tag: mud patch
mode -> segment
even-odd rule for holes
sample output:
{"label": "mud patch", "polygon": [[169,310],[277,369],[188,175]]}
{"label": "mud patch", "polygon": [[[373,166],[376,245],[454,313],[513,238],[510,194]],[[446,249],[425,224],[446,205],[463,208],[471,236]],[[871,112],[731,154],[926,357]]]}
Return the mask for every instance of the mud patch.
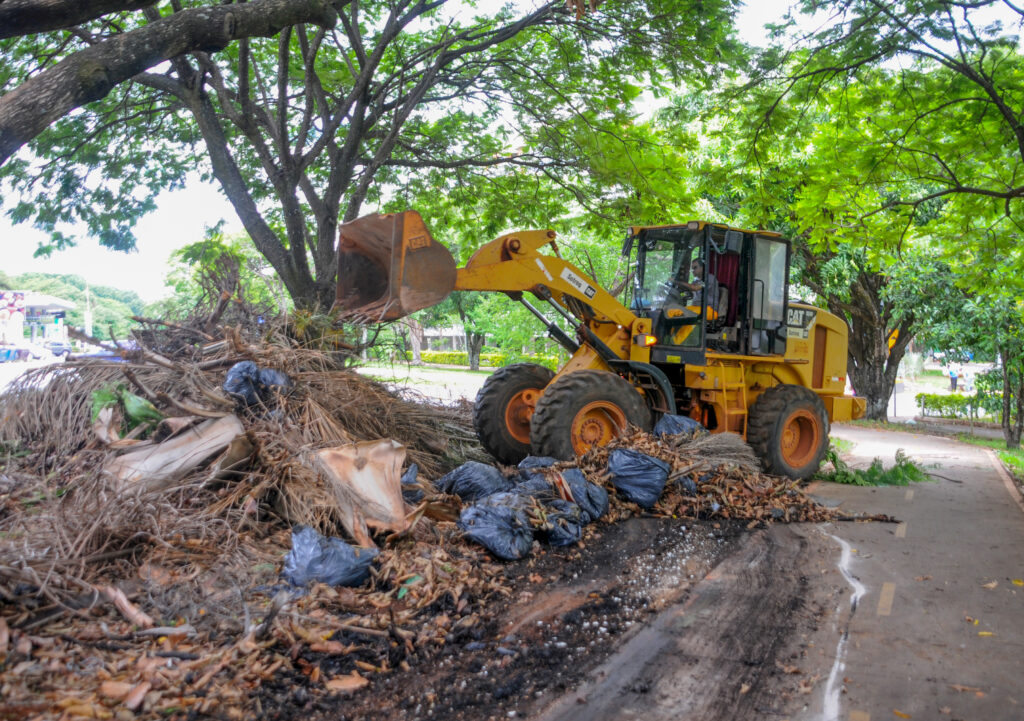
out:
{"label": "mud patch", "polygon": [[[391,674],[371,676],[372,685],[350,697],[326,694],[305,676],[282,678],[260,690],[260,703],[265,719],[392,719],[433,718],[473,720],[522,716],[548,704],[577,686],[584,677],[636,633],[658,611],[679,598],[734,548],[743,531],[720,523],[689,523],[668,519],[636,518],[614,525],[601,526],[582,547],[563,552],[548,551],[504,567],[513,589],[508,599],[493,605],[479,625],[449,633],[442,647],[416,648],[411,654],[398,639],[373,639],[374,647],[366,657],[385,655],[399,670]],[[337,674],[356,661],[310,655],[304,662],[321,666],[322,675]]]}

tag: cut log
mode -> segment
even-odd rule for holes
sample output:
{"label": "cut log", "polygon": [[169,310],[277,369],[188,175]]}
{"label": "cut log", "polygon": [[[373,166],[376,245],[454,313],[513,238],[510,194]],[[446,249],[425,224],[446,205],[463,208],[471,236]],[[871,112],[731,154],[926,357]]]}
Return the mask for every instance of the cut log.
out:
{"label": "cut log", "polygon": [[245,435],[241,421],[233,414],[214,420],[208,420],[161,443],[136,450],[131,450],[108,461],[103,470],[119,482],[122,490],[138,488],[145,492],[159,491],[169,487],[208,461],[222,454],[240,437]]}

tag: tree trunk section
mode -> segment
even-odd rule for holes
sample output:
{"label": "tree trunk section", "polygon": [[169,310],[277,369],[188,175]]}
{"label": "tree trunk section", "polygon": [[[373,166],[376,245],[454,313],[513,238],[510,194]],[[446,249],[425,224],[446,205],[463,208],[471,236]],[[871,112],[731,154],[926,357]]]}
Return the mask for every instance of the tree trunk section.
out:
{"label": "tree trunk section", "polygon": [[484,344],[485,334],[467,330],[466,335],[467,346],[469,365],[471,370],[480,370],[480,355]]}
{"label": "tree trunk section", "polygon": [[417,320],[411,317],[404,320],[410,332],[410,342],[412,354],[412,361],[413,365],[423,365],[422,354],[422,350],[424,338],[424,329],[421,323]]}

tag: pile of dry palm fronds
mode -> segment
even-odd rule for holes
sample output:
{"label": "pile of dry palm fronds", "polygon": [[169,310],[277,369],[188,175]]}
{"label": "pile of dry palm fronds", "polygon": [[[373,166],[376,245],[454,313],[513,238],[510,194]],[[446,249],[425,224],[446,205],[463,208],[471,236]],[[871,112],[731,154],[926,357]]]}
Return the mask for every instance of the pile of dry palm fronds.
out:
{"label": "pile of dry palm fronds", "polygon": [[[0,397],[0,565],[0,686],[5,688],[0,717],[108,716],[117,708],[155,717],[175,710],[237,716],[251,712],[251,689],[283,669],[310,675],[312,656],[338,657],[330,677],[310,679],[330,691],[351,690],[366,683],[360,674],[389,670],[448,636],[474,626],[487,599],[506,591],[483,551],[465,544],[451,523],[436,524],[421,510],[413,527],[384,544],[369,583],[354,591],[315,586],[309,594],[278,590],[281,559],[290,546],[289,527],[301,521],[338,536],[337,510],[320,474],[303,459],[316,449],[389,437],[401,442],[426,483],[468,459],[484,459],[464,409],[413,402],[348,369],[339,342],[326,351],[305,347],[288,334],[260,328],[261,336],[232,327],[213,335],[208,325],[151,325],[114,359],[76,359],[26,373]],[[113,387],[147,400],[167,417],[204,419],[237,415],[253,452],[248,462],[228,475],[212,473],[204,466],[160,490],[128,489],[104,470],[114,454],[154,433],[154,427],[121,425],[124,437],[111,444],[99,437],[93,415],[93,395]],[[220,389],[227,369],[241,360],[286,373],[294,385],[265,403],[244,408]],[[55,673],[55,662],[64,670],[92,663],[95,673]]]}
{"label": "pile of dry palm fronds", "polygon": [[[270,518],[274,509],[290,507],[296,515],[285,519],[334,531],[330,506],[310,500],[324,496],[322,479],[301,459],[309,450],[390,436],[406,446],[408,460],[418,464],[422,475],[433,479],[467,459],[483,457],[464,412],[440,406],[408,402],[378,383],[340,367],[333,354],[302,348],[282,337],[248,343],[236,329],[211,342],[193,329],[175,326],[145,337],[163,349],[178,348],[175,358],[143,345],[119,353],[121,359],[73,361],[28,372],[0,398],[0,444],[7,455],[0,492],[5,492],[0,517],[0,595],[11,601],[28,596],[48,597],[51,602],[77,597],[102,580],[120,559],[145,560],[150,552],[186,544],[191,556],[206,554],[208,563],[240,550],[239,530]],[[251,463],[223,483],[202,469],[182,479],[170,491],[126,493],[101,470],[112,451],[95,436],[91,400],[97,391],[120,386],[151,402],[167,416],[209,418],[237,414],[255,451]],[[287,373],[295,383],[291,392],[266,405],[242,409],[220,389],[227,368],[243,359]],[[129,435],[142,436],[138,427]]]}

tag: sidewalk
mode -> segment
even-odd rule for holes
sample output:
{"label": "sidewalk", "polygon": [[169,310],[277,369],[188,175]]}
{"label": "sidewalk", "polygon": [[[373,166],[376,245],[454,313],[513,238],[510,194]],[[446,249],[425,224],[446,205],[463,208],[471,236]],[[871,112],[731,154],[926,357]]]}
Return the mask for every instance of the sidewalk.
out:
{"label": "sidewalk", "polygon": [[[917,483],[907,487],[877,488],[816,483],[810,491],[850,513],[889,514],[902,521],[898,525],[878,523],[838,523],[819,529],[834,546],[834,564],[844,543],[849,557],[849,581],[834,569],[819,569],[832,587],[828,622],[823,622],[806,647],[807,661],[822,676],[801,719],[983,719],[989,721],[1024,718],[1024,692],[1019,681],[1024,673],[1024,630],[1021,623],[1024,595],[1024,504],[990,451],[936,436],[902,433],[838,425],[833,434],[856,443],[851,460],[858,466],[877,456],[890,461],[900,447],[939,479],[931,483]],[[857,584],[863,584],[863,597],[851,608],[851,595]]]}

